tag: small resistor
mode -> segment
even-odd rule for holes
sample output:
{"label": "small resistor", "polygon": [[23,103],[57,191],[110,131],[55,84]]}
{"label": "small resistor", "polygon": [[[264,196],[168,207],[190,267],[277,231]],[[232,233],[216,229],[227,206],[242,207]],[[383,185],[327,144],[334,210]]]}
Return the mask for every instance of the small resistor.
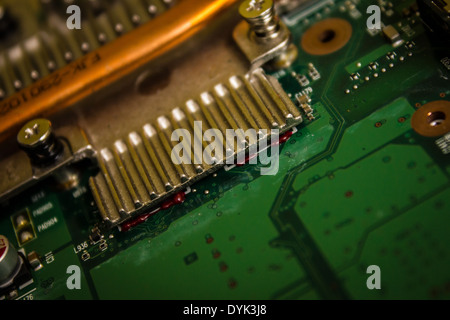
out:
{"label": "small resistor", "polygon": [[294,72],[291,73],[291,74],[299,83],[302,87],[305,87],[309,85],[310,83],[310,82],[306,76],[302,74],[298,74]]}
{"label": "small resistor", "polygon": [[299,102],[300,106],[308,119],[309,121],[315,120],[315,118],[313,114],[314,112],[310,104],[311,100],[309,96],[307,95],[300,95],[298,96],[297,97],[297,101]]}
{"label": "small resistor", "polygon": [[309,72],[308,70],[309,75],[313,81],[315,81],[321,78],[321,76],[317,69],[316,70],[315,66],[311,63],[308,64]]}

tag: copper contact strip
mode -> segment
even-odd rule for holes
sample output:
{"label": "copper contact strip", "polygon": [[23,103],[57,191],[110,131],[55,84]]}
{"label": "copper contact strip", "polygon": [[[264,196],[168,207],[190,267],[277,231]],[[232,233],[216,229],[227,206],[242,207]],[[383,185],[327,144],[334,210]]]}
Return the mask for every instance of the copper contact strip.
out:
{"label": "copper contact strip", "polygon": [[[194,131],[194,125],[193,127],[194,122],[189,122],[184,112],[179,108],[175,108],[172,112],[172,116],[171,118],[172,122],[172,126],[176,129],[184,129],[182,128],[188,129],[189,132],[193,133]],[[202,173],[205,169],[204,167],[208,168],[210,166],[204,163],[204,166],[196,164],[193,168],[196,173]],[[195,162],[193,163],[198,163],[202,161],[202,159],[192,149],[190,155]],[[184,134],[182,143],[185,147],[185,149],[189,149],[189,145],[187,141],[188,136],[187,138]],[[197,141],[202,141],[201,137],[200,137],[194,133],[194,135],[193,138],[199,140]],[[193,143],[193,141],[190,142]]]}
{"label": "copper contact strip", "polygon": [[[116,141],[111,148],[101,150],[100,165],[101,172],[90,180],[90,186],[102,217],[111,227],[121,223],[133,215],[144,212],[157,205],[175,193],[222,167],[230,159],[234,159],[240,151],[237,146],[228,145],[228,148],[233,148],[229,154],[224,153],[222,158],[217,158],[217,164],[208,164],[204,161],[200,164],[174,164],[171,158],[172,147],[180,142],[171,141],[171,131],[180,128],[187,129],[191,137],[190,154],[194,155],[193,139],[203,140],[203,135],[206,130],[220,123],[219,131],[225,138],[227,129],[238,130],[240,125],[246,123],[255,131],[273,129],[273,113],[276,117],[276,129],[280,129],[280,135],[303,121],[300,112],[279,85],[276,79],[267,75],[259,68],[251,76],[230,78],[228,86],[220,84],[210,92],[202,93],[197,100],[189,100],[183,108],[175,108],[168,117],[159,117],[153,124],[146,124],[140,134],[136,132],[130,133],[126,139]],[[194,132],[194,125],[188,122],[195,120],[203,121],[208,118],[213,120],[202,123],[202,132]],[[267,139],[268,135],[263,135],[258,139]],[[200,104],[206,104],[205,109],[201,109]],[[262,118],[266,120],[253,121]]]}
{"label": "copper contact strip", "polygon": [[[130,150],[130,154],[133,161],[136,165],[136,169],[146,188],[147,189],[151,199],[154,199],[158,197],[158,195],[166,191],[163,182],[162,178],[157,174],[157,170],[151,161],[146,151],[141,138],[139,134],[135,132],[129,134],[128,141],[128,149]],[[152,177],[157,177],[153,180]]]}

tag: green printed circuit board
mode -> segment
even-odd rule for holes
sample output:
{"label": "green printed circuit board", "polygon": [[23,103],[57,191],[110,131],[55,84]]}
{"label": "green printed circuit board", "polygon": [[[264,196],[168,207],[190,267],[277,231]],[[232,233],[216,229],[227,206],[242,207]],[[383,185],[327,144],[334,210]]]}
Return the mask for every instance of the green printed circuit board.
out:
{"label": "green printed circuit board", "polygon": [[[0,231],[23,254],[36,253],[39,267],[32,271],[32,283],[18,289],[13,298],[18,299],[352,299],[450,299],[450,138],[448,134],[450,110],[450,44],[444,31],[430,32],[415,1],[310,1],[281,15],[281,19],[292,33],[292,43],[297,47],[298,56],[291,66],[277,71],[267,70],[278,81],[296,106],[301,109],[302,98],[308,97],[311,110],[289,139],[279,147],[279,169],[276,175],[260,175],[261,164],[248,164],[216,172],[192,185],[183,203],[158,212],[125,233],[116,228],[101,228],[99,211],[89,185],[89,177],[96,173],[96,167],[80,162],[80,181],[73,189],[59,190],[47,179],[1,204]],[[369,4],[381,6],[382,30],[367,28]],[[81,289],[68,289],[69,267],[75,265],[81,269]],[[369,289],[370,266],[378,267],[380,288]],[[322,33],[321,46],[314,42],[315,33]],[[421,108],[430,108],[424,117]]]}

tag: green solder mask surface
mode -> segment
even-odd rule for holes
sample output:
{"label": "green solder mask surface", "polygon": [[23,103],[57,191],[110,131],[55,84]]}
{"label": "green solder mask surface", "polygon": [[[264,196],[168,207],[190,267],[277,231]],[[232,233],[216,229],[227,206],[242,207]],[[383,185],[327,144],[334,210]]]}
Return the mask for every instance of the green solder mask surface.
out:
{"label": "green solder mask surface", "polygon": [[[450,71],[439,61],[449,55],[447,49],[432,42],[417,16],[403,17],[401,12],[414,1],[400,1],[390,17],[382,15],[383,24],[393,24],[401,33],[406,43],[394,49],[381,34],[371,35],[366,28],[366,9],[371,1],[361,1],[356,7],[362,15],[354,19],[341,1],[325,9],[320,3],[305,17],[303,11],[290,13],[285,19],[293,35],[293,43],[299,46],[299,56],[291,67],[273,74],[293,99],[304,90],[291,72],[307,75],[308,64],[312,62],[322,76],[308,85],[315,120],[305,122],[280,149],[279,173],[273,176],[260,176],[260,165],[247,165],[218,173],[194,185],[183,204],[158,213],[142,224],[125,233],[114,229],[103,232],[104,239],[94,244],[89,240],[89,232],[100,220],[87,183],[90,172],[85,171],[81,182],[76,188],[66,191],[57,190],[49,180],[27,191],[4,206],[0,230],[16,247],[38,252],[44,268],[33,273],[34,283],[19,291],[20,299],[351,299],[450,299],[450,203],[450,161],[435,144],[436,138],[423,138],[412,129],[410,120],[418,105],[437,100],[448,100]],[[346,46],[337,52],[322,56],[308,55],[300,46],[302,34],[315,23],[329,17],[343,18],[352,24],[353,34]],[[10,216],[27,209],[37,237],[20,246]],[[68,265],[81,266],[81,290],[68,290],[66,283],[69,276],[66,272]],[[367,283],[367,267],[378,265],[381,271],[381,289],[368,290]],[[396,52],[395,61],[386,59],[387,52]],[[360,73],[360,80],[350,80],[350,73]],[[377,71],[371,70],[367,65],[377,62]],[[404,47],[408,41],[414,42],[412,48]]]}

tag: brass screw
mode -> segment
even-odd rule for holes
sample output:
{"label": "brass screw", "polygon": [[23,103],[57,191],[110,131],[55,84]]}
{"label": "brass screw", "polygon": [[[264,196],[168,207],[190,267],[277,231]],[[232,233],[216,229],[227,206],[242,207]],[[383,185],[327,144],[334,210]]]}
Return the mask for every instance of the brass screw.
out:
{"label": "brass screw", "polygon": [[280,28],[278,18],[275,14],[273,0],[246,0],[242,2],[239,8],[239,12],[242,17],[249,23],[252,29],[257,36],[263,38],[272,37],[276,36]]}
{"label": "brass screw", "polygon": [[52,131],[51,122],[45,119],[35,119],[28,122],[19,132],[17,136],[17,140],[19,147],[27,153],[33,164],[40,165],[47,165],[58,157],[61,153],[63,148],[61,143],[56,139]]}

